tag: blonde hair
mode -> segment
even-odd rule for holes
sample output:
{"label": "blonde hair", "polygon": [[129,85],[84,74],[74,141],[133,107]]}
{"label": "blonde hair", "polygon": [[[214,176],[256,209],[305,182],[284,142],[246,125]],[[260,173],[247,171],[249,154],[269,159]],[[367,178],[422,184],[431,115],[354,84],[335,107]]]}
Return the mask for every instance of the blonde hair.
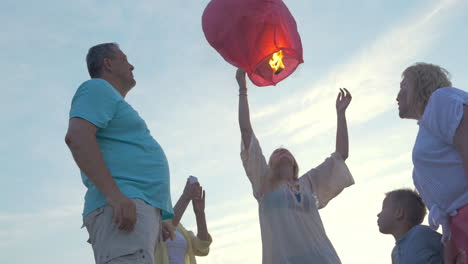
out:
{"label": "blonde hair", "polygon": [[[295,158],[290,151],[282,147],[275,149],[270,156],[269,160],[268,165],[273,172],[274,168],[272,166],[272,160],[273,154],[277,151],[281,149],[284,149],[288,151],[292,158],[293,162],[293,177],[294,179],[298,179],[299,169],[297,162]],[[273,178],[271,182],[270,183],[271,187],[272,187],[276,186],[279,180],[280,179]]]}
{"label": "blonde hair", "polygon": [[450,73],[445,69],[437,65],[426,63],[417,63],[404,70],[401,77],[406,78],[410,81],[410,88],[408,92],[408,104],[417,116],[421,117],[429,100],[430,97],[434,91],[440,88],[453,86],[449,79],[450,79]]}

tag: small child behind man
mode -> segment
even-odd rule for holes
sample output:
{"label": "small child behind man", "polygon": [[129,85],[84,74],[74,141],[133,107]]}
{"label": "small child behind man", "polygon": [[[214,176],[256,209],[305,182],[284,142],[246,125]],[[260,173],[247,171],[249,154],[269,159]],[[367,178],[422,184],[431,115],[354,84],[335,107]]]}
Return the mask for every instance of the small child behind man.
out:
{"label": "small child behind man", "polygon": [[441,241],[442,236],[438,233],[427,226],[421,225],[426,214],[426,208],[421,198],[418,193],[410,189],[398,189],[387,193],[382,206],[382,211],[377,215],[378,221],[379,231],[384,234],[390,234],[394,236],[396,244],[392,251],[392,264],[443,264],[443,245]]}

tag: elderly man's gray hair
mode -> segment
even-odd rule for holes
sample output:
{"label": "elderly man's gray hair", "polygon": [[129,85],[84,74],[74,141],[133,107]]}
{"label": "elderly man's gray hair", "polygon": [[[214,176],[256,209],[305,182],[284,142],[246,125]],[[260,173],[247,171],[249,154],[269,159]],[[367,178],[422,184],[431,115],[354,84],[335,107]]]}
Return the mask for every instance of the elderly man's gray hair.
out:
{"label": "elderly man's gray hair", "polygon": [[109,58],[113,59],[116,55],[114,48],[119,48],[118,43],[105,43],[99,44],[94,46],[90,48],[86,57],[87,67],[91,78],[96,78],[101,75],[103,66],[103,62],[105,58]]}

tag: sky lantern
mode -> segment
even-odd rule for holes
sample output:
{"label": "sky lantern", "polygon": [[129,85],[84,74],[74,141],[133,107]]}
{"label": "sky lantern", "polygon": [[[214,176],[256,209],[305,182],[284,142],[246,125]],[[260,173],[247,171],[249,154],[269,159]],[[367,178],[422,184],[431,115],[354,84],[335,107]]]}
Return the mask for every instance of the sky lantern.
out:
{"label": "sky lantern", "polygon": [[303,53],[301,41],[294,18],[282,0],[211,0],[204,12],[202,18],[203,31],[210,45],[229,63],[236,67],[245,69],[251,81],[258,86],[274,85],[292,74],[303,60]]}

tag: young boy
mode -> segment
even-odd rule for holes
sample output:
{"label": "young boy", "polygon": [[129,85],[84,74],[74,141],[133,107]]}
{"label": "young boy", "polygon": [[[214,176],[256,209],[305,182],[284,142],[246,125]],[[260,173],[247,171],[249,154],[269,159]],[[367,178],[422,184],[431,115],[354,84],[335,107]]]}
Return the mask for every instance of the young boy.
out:
{"label": "young boy", "polygon": [[420,196],[415,191],[408,189],[398,189],[387,193],[383,202],[382,211],[377,215],[378,221],[379,231],[384,234],[392,234],[397,242],[392,252],[392,264],[443,264],[443,246],[441,242],[441,235],[428,227],[421,224],[426,214],[426,208]]}

